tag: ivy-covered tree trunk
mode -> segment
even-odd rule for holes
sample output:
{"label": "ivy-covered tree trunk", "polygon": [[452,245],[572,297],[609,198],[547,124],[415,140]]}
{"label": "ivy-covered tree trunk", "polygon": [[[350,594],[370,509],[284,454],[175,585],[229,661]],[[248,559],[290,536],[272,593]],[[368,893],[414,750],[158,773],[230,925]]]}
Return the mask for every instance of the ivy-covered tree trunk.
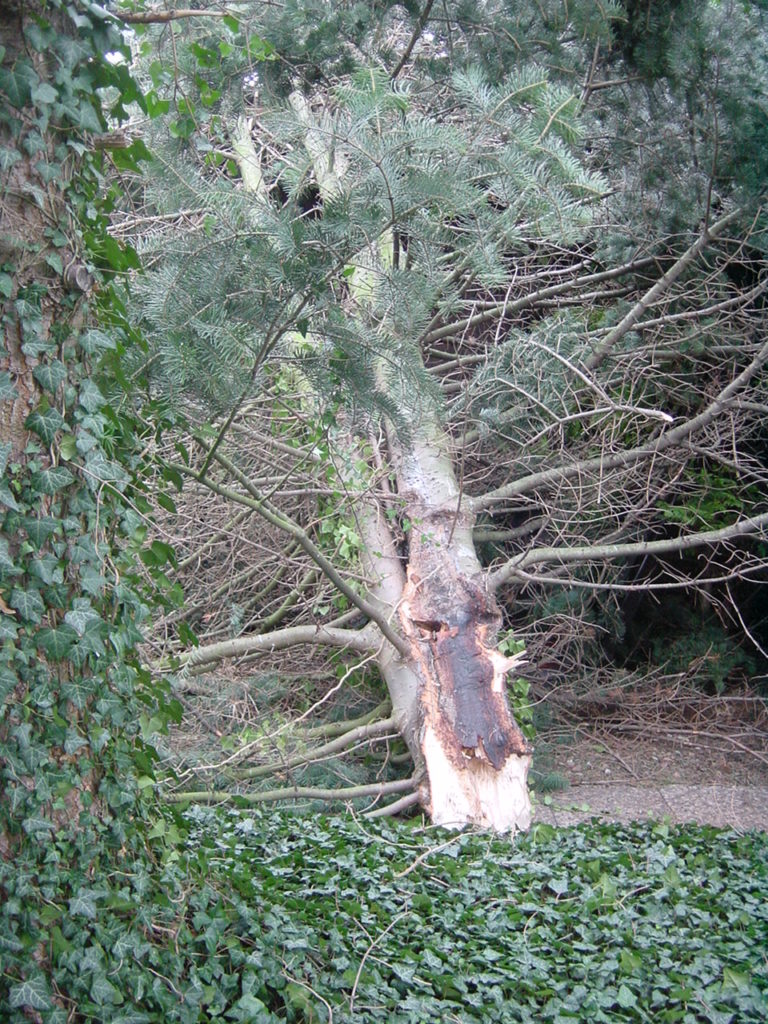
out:
{"label": "ivy-covered tree trunk", "polygon": [[117,86],[112,95],[126,95],[131,82],[126,67],[117,68],[104,57],[125,47],[112,19],[97,5],[51,1],[0,4],[0,296],[3,300],[0,363],[0,888],[1,977],[0,1014],[6,1020],[72,1019],[84,988],[71,978],[54,989],[48,978],[76,934],[68,920],[96,905],[89,889],[95,871],[106,875],[114,852],[140,851],[144,840],[135,826],[143,815],[136,770],[137,757],[151,778],[153,753],[138,739],[140,709],[151,714],[155,703],[134,651],[146,605],[124,553],[133,526],[123,494],[131,481],[132,436],[129,422],[116,416],[96,378],[99,357],[129,343],[115,316],[108,332],[95,328],[92,303],[98,278],[102,302],[108,307],[112,285],[95,264],[119,266],[122,251],[107,235],[101,197],[105,157],[93,140],[107,131],[99,88]]}

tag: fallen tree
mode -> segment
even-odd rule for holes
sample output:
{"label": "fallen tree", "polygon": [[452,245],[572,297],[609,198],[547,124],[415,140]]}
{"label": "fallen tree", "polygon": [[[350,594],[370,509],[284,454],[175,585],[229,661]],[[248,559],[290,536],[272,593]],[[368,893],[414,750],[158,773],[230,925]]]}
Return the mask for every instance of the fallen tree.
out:
{"label": "fallen tree", "polygon": [[[135,239],[153,271],[135,285],[135,309],[154,344],[155,395],[186,395],[171,435],[177,451],[160,459],[165,478],[232,502],[264,523],[260,539],[277,557],[288,542],[297,560],[262,614],[254,610],[247,631],[179,654],[185,674],[225,657],[243,657],[303,644],[326,645],[374,658],[391,699],[391,717],[411,753],[418,800],[436,824],[526,828],[531,817],[526,781],[531,751],[508,705],[506,675],[519,673],[523,658],[497,648],[504,613],[523,593],[587,593],[605,622],[630,566],[667,555],[678,586],[749,575],[763,566],[760,549],[742,539],[763,532],[765,467],[754,446],[768,350],[761,321],[760,188],[747,189],[734,160],[743,124],[724,125],[718,111],[726,97],[739,99],[742,71],[720,54],[717,74],[702,57],[711,90],[684,123],[692,146],[669,154],[664,126],[649,142],[646,132],[659,110],[680,130],[679,80],[661,74],[630,89],[636,109],[622,145],[579,141],[621,121],[629,76],[619,80],[622,102],[612,106],[612,73],[632,69],[609,17],[589,20],[581,4],[555,24],[531,10],[506,15],[488,3],[471,18],[449,5],[438,19],[427,5],[410,24],[386,4],[351,25],[344,5],[328,5],[311,48],[304,31],[318,13],[257,6],[221,27],[185,11],[181,30],[158,29],[153,54],[173,39],[174,76],[155,82],[175,144],[156,130],[157,173],[141,196],[146,209],[125,215],[119,230]],[[655,175],[689,173],[696,187],[686,200],[653,194],[645,166],[635,175],[624,146],[652,149]],[[508,40],[498,61],[483,56],[478,39],[501,23],[520,51],[512,64]],[[682,556],[693,547],[706,552],[706,568],[692,577]],[[705,20],[709,47],[727,26],[713,6]],[[717,472],[720,502],[710,508],[706,481]],[[731,16],[763,42],[747,10]],[[564,46],[561,65],[549,53]]]}

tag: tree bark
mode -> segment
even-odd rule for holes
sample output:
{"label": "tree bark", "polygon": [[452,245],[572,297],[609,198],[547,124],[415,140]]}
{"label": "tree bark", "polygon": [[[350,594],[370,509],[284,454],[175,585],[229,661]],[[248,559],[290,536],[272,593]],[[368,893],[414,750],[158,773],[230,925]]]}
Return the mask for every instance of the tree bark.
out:
{"label": "tree bark", "polygon": [[[417,766],[419,801],[435,824],[451,827],[478,826],[505,832],[529,827],[531,814],[526,780],[532,753],[510,710],[506,696],[505,674],[520,664],[520,659],[506,658],[495,648],[495,637],[501,622],[501,612],[487,585],[472,542],[473,512],[461,508],[461,495],[440,428],[435,422],[427,419],[418,438],[395,455],[399,496],[410,524],[407,572],[398,576],[389,553],[386,565],[380,565],[379,599],[388,579],[389,597],[410,648],[410,656],[401,657],[385,644],[379,655],[379,667],[391,695],[394,716]],[[375,538],[369,531],[365,539],[367,552],[384,552],[381,528]]]}

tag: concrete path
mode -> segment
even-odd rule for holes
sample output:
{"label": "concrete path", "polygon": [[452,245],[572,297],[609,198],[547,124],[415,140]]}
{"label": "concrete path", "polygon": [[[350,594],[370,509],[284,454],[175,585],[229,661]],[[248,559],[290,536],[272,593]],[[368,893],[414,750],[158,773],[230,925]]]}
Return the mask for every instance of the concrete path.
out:
{"label": "concrete path", "polygon": [[576,824],[596,817],[606,821],[668,820],[673,823],[691,822],[738,829],[744,831],[752,829],[768,831],[768,787],[711,784],[689,785],[642,786],[619,783],[578,785],[544,798],[537,798],[535,803],[534,822],[545,822],[559,826]]}

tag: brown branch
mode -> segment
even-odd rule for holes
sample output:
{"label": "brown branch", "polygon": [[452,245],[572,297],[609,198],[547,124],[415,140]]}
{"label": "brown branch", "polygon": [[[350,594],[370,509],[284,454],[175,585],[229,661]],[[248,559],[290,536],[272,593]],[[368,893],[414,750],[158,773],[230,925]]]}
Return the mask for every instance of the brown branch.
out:
{"label": "brown branch", "polygon": [[287,627],[270,633],[240,637],[193,649],[181,658],[182,667],[187,673],[227,658],[235,658],[259,652],[270,653],[303,644],[318,644],[366,653],[376,649],[380,640],[375,633],[364,629],[353,630],[310,624]]}
{"label": "brown branch", "polygon": [[174,10],[152,10],[140,12],[130,12],[119,9],[113,13],[122,21],[128,24],[163,24],[178,20],[200,17],[211,17],[215,18],[234,17],[230,12],[209,10],[179,8]]}
{"label": "brown branch", "polygon": [[407,794],[400,798],[385,806],[372,811],[367,812],[363,815],[367,819],[372,819],[393,816],[410,807],[413,806],[419,802],[419,795],[415,792]]}
{"label": "brown branch", "polygon": [[568,465],[558,466],[518,479],[484,494],[471,498],[470,503],[473,510],[478,511],[499,502],[558,484],[591,471],[603,472],[618,468],[626,468],[638,461],[655,458],[658,454],[686,440],[698,430],[710,424],[726,407],[730,401],[768,361],[768,343],[766,343],[747,367],[698,415],[673,428],[667,430],[654,442],[615,454],[581,460]]}
{"label": "brown branch", "polygon": [[214,458],[235,477],[251,494],[243,495],[232,489],[218,484],[206,477],[201,478],[199,472],[186,465],[177,463],[167,464],[182,474],[192,477],[208,489],[234,502],[251,508],[273,525],[292,535],[307,554],[317,564],[324,574],[351,603],[376,624],[386,638],[400,653],[406,656],[410,654],[410,648],[406,641],[395,632],[384,615],[356,592],[341,576],[331,562],[315,544],[303,529],[283,513],[273,509],[255,490],[246,476],[223,455],[216,453]]}
{"label": "brown branch", "polygon": [[417,22],[411,37],[401,58],[390,76],[390,79],[393,83],[407,62],[424,28],[435,0],[427,0]]}
{"label": "brown branch", "polygon": [[382,714],[388,714],[391,710],[391,701],[387,698],[369,712],[355,719],[339,722],[326,723],[322,725],[311,727],[303,731],[303,737],[309,739],[330,739],[362,726],[375,722]]}
{"label": "brown branch", "polygon": [[659,280],[648,290],[619,323],[611,331],[585,362],[586,368],[591,371],[599,366],[617,343],[634,327],[642,316],[684,271],[724,229],[739,216],[742,211],[738,209],[725,215],[710,227],[705,227],[697,239]]}
{"label": "brown branch", "polygon": [[657,262],[655,258],[649,257],[609,270],[587,275],[557,284],[544,287],[521,297],[511,302],[505,301],[493,304],[488,308],[471,316],[428,332],[421,340],[430,345],[446,337],[461,333],[498,317],[504,317],[535,304],[543,299],[554,297],[583,286],[617,278],[652,265]]}

